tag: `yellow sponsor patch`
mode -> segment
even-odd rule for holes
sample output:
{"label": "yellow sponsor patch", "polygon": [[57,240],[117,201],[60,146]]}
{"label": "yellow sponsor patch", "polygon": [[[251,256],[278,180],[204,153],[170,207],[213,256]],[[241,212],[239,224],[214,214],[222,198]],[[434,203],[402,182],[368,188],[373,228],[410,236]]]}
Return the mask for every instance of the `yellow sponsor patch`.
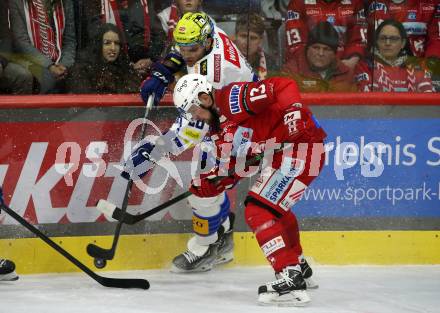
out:
{"label": "yellow sponsor patch", "polygon": [[208,235],[209,233],[209,224],[207,220],[199,218],[193,215],[192,219],[193,225],[193,230],[197,233],[203,235]]}
{"label": "yellow sponsor patch", "polygon": [[191,130],[191,129],[186,128],[183,133],[183,134],[186,138],[190,140],[194,140],[199,141],[200,139],[200,132]]}

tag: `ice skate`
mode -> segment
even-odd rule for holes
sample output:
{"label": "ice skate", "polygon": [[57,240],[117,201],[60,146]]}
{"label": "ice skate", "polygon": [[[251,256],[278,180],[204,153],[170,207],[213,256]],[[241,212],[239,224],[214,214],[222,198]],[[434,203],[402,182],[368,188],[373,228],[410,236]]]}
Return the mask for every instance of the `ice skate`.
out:
{"label": "ice skate", "polygon": [[12,261],[4,259],[0,259],[0,281],[13,281],[18,280],[18,276],[15,271],[15,265]]}
{"label": "ice skate", "polygon": [[214,263],[214,265],[218,265],[222,264],[227,263],[233,260],[234,255],[233,254],[234,245],[233,238],[233,231],[231,230],[222,235],[219,239],[218,242],[218,251],[216,259]]}
{"label": "ice skate", "polygon": [[173,259],[172,264],[171,272],[178,273],[184,273],[203,272],[211,270],[216,260],[218,253],[218,242],[211,244],[207,246],[202,246],[196,243],[196,237],[192,237],[188,243],[188,249],[184,252]]}
{"label": "ice skate", "polygon": [[260,286],[258,290],[258,304],[272,306],[304,306],[311,301],[306,291],[306,283],[301,273],[301,269],[299,265],[295,266],[288,266],[281,272],[276,274],[277,280],[266,284],[267,285]]}
{"label": "ice skate", "polygon": [[307,289],[317,289],[320,287],[319,286],[312,277],[313,272],[311,268],[305,259],[306,258],[303,258],[300,263],[300,264],[302,275],[306,283],[307,287]]}

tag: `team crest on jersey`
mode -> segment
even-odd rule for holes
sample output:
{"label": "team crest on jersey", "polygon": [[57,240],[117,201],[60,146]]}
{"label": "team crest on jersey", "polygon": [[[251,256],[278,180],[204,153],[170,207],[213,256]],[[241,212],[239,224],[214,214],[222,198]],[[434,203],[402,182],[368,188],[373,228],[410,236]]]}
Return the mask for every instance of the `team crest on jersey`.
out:
{"label": "team crest on jersey", "polygon": [[232,114],[237,114],[242,112],[240,104],[239,98],[241,87],[240,85],[233,85],[230,91],[229,100],[230,110]]}
{"label": "team crest on jersey", "polygon": [[417,13],[415,12],[408,12],[408,20],[416,20],[417,18]]}
{"label": "team crest on jersey", "polygon": [[206,76],[208,72],[207,65],[207,61],[205,58],[205,60],[201,62],[200,67],[200,73],[201,75],[205,75]]}
{"label": "team crest on jersey", "polygon": [[327,17],[327,22],[331,23],[329,24],[334,24],[335,22],[335,16],[331,15]]}

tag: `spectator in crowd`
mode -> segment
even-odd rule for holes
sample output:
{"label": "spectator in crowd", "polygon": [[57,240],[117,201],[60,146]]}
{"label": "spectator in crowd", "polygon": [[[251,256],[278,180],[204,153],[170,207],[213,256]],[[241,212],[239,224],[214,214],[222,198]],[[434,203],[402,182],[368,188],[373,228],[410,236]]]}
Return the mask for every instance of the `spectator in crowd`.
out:
{"label": "spectator in crowd", "polygon": [[173,38],[173,32],[177,23],[181,16],[182,16],[186,13],[191,12],[193,13],[202,11],[202,4],[203,0],[172,0],[171,5],[160,12],[159,12],[158,16],[161,22],[162,27],[166,34],[167,34],[168,42],[172,44]]}
{"label": "spectator in crowd", "polygon": [[401,23],[404,27],[406,31],[410,48],[413,55],[419,57],[440,57],[440,35],[439,31],[440,15],[440,0],[383,0],[379,1],[368,0],[369,3],[367,12],[369,28],[373,34],[375,29],[385,20],[389,19],[393,19]]}
{"label": "spectator in crowd", "polygon": [[412,54],[406,32],[402,24],[394,20],[390,19],[381,23],[376,30],[372,49],[371,50],[371,57],[360,63],[356,70],[356,80],[360,91],[407,92],[432,92],[433,88],[429,72],[423,69],[418,61]]}
{"label": "spectator in crowd", "polygon": [[326,21],[332,24],[339,34],[339,38],[338,55],[344,64],[353,69],[359,61],[365,54],[367,26],[365,16],[363,0],[343,0],[339,1],[333,0],[315,0],[305,1],[291,0],[289,4],[286,19],[286,61],[292,58],[296,51],[306,45],[307,32],[320,22]]}
{"label": "spectator in crowd", "polygon": [[274,70],[274,66],[276,65],[274,58],[270,57],[269,54],[264,51],[262,46],[264,33],[265,33],[265,26],[263,18],[254,13],[248,14],[244,14],[239,16],[236,23],[235,34],[235,43],[240,51],[244,55],[251,65],[254,71],[261,80],[266,78],[269,70]]}
{"label": "spectator in crowd", "polygon": [[160,57],[165,47],[165,36],[158,18],[152,1],[138,0],[89,0],[85,5],[85,11],[87,15],[89,38],[95,38],[95,33],[100,24],[109,23],[116,25],[122,33],[125,44],[122,48],[127,51],[131,65],[138,74],[145,76],[148,72],[152,63]]}
{"label": "spectator in crowd", "polygon": [[10,61],[13,57],[11,36],[8,23],[8,10],[6,4],[0,6],[0,94],[28,94],[32,93],[33,83],[33,78],[30,72],[21,66]]}
{"label": "spectator in crowd", "polygon": [[407,33],[409,46],[413,55],[420,58],[425,58],[423,61],[426,67],[432,74],[433,83],[437,85],[438,92],[440,89],[440,0],[385,0],[377,1],[369,0],[367,13],[369,25],[369,33],[373,35],[374,31],[381,22],[387,19],[393,19],[401,23],[404,27]]}
{"label": "spectator in crowd", "polygon": [[93,41],[93,45],[90,46],[88,50],[81,53],[78,61],[72,69],[67,80],[68,91],[72,93],[95,93],[99,94],[122,93],[134,93],[138,92],[140,83],[143,79],[129,64],[128,56],[122,48],[123,44],[122,35],[119,30],[115,25],[107,23],[100,26]]}
{"label": "spectator in crowd", "polygon": [[51,1],[37,0],[9,0],[11,27],[14,39],[14,45],[16,50],[20,55],[20,63],[28,69],[39,82],[40,94],[58,92],[63,90],[63,83],[68,73],[68,69],[74,64],[76,49],[76,42],[74,24],[74,16],[72,2],[71,0],[55,0]]}
{"label": "spectator in crowd", "polygon": [[293,57],[283,66],[282,70],[283,74],[292,77],[297,83],[301,92],[324,92],[328,91],[333,92],[356,91],[356,86],[354,83],[354,71],[340,61],[337,55],[337,51],[339,42],[339,37],[337,32],[329,22],[319,22],[308,34],[308,38],[306,46],[296,51]]}

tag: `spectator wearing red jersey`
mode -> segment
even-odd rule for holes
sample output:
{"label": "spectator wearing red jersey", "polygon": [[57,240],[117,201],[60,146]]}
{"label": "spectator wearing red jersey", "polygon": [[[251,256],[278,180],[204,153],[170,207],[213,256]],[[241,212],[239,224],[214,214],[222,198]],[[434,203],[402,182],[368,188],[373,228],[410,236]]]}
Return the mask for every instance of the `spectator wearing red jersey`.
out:
{"label": "spectator wearing red jersey", "polygon": [[295,53],[294,58],[290,59],[284,66],[282,70],[283,74],[295,79],[301,92],[324,92],[328,91],[332,92],[355,91],[357,86],[354,83],[354,71],[341,62],[337,56],[338,40],[338,33],[330,23],[326,22],[319,22],[308,34],[308,38],[306,47],[300,49]]}
{"label": "spectator wearing red jersey", "polygon": [[422,69],[417,60],[412,54],[404,27],[400,22],[390,19],[383,22],[379,25],[375,33],[375,40],[371,51],[372,57],[360,63],[356,70],[356,80],[360,91],[407,92],[433,92],[433,87],[430,75],[426,70]]}
{"label": "spectator wearing red jersey", "polygon": [[364,7],[362,0],[343,0],[339,1],[325,0],[292,0],[289,4],[286,19],[286,60],[292,58],[297,50],[303,48],[306,44],[307,33],[316,25],[320,22],[328,21],[337,30],[339,37],[338,55],[344,64],[353,69],[357,63],[364,54],[367,41],[366,35],[367,31],[367,26]]}

